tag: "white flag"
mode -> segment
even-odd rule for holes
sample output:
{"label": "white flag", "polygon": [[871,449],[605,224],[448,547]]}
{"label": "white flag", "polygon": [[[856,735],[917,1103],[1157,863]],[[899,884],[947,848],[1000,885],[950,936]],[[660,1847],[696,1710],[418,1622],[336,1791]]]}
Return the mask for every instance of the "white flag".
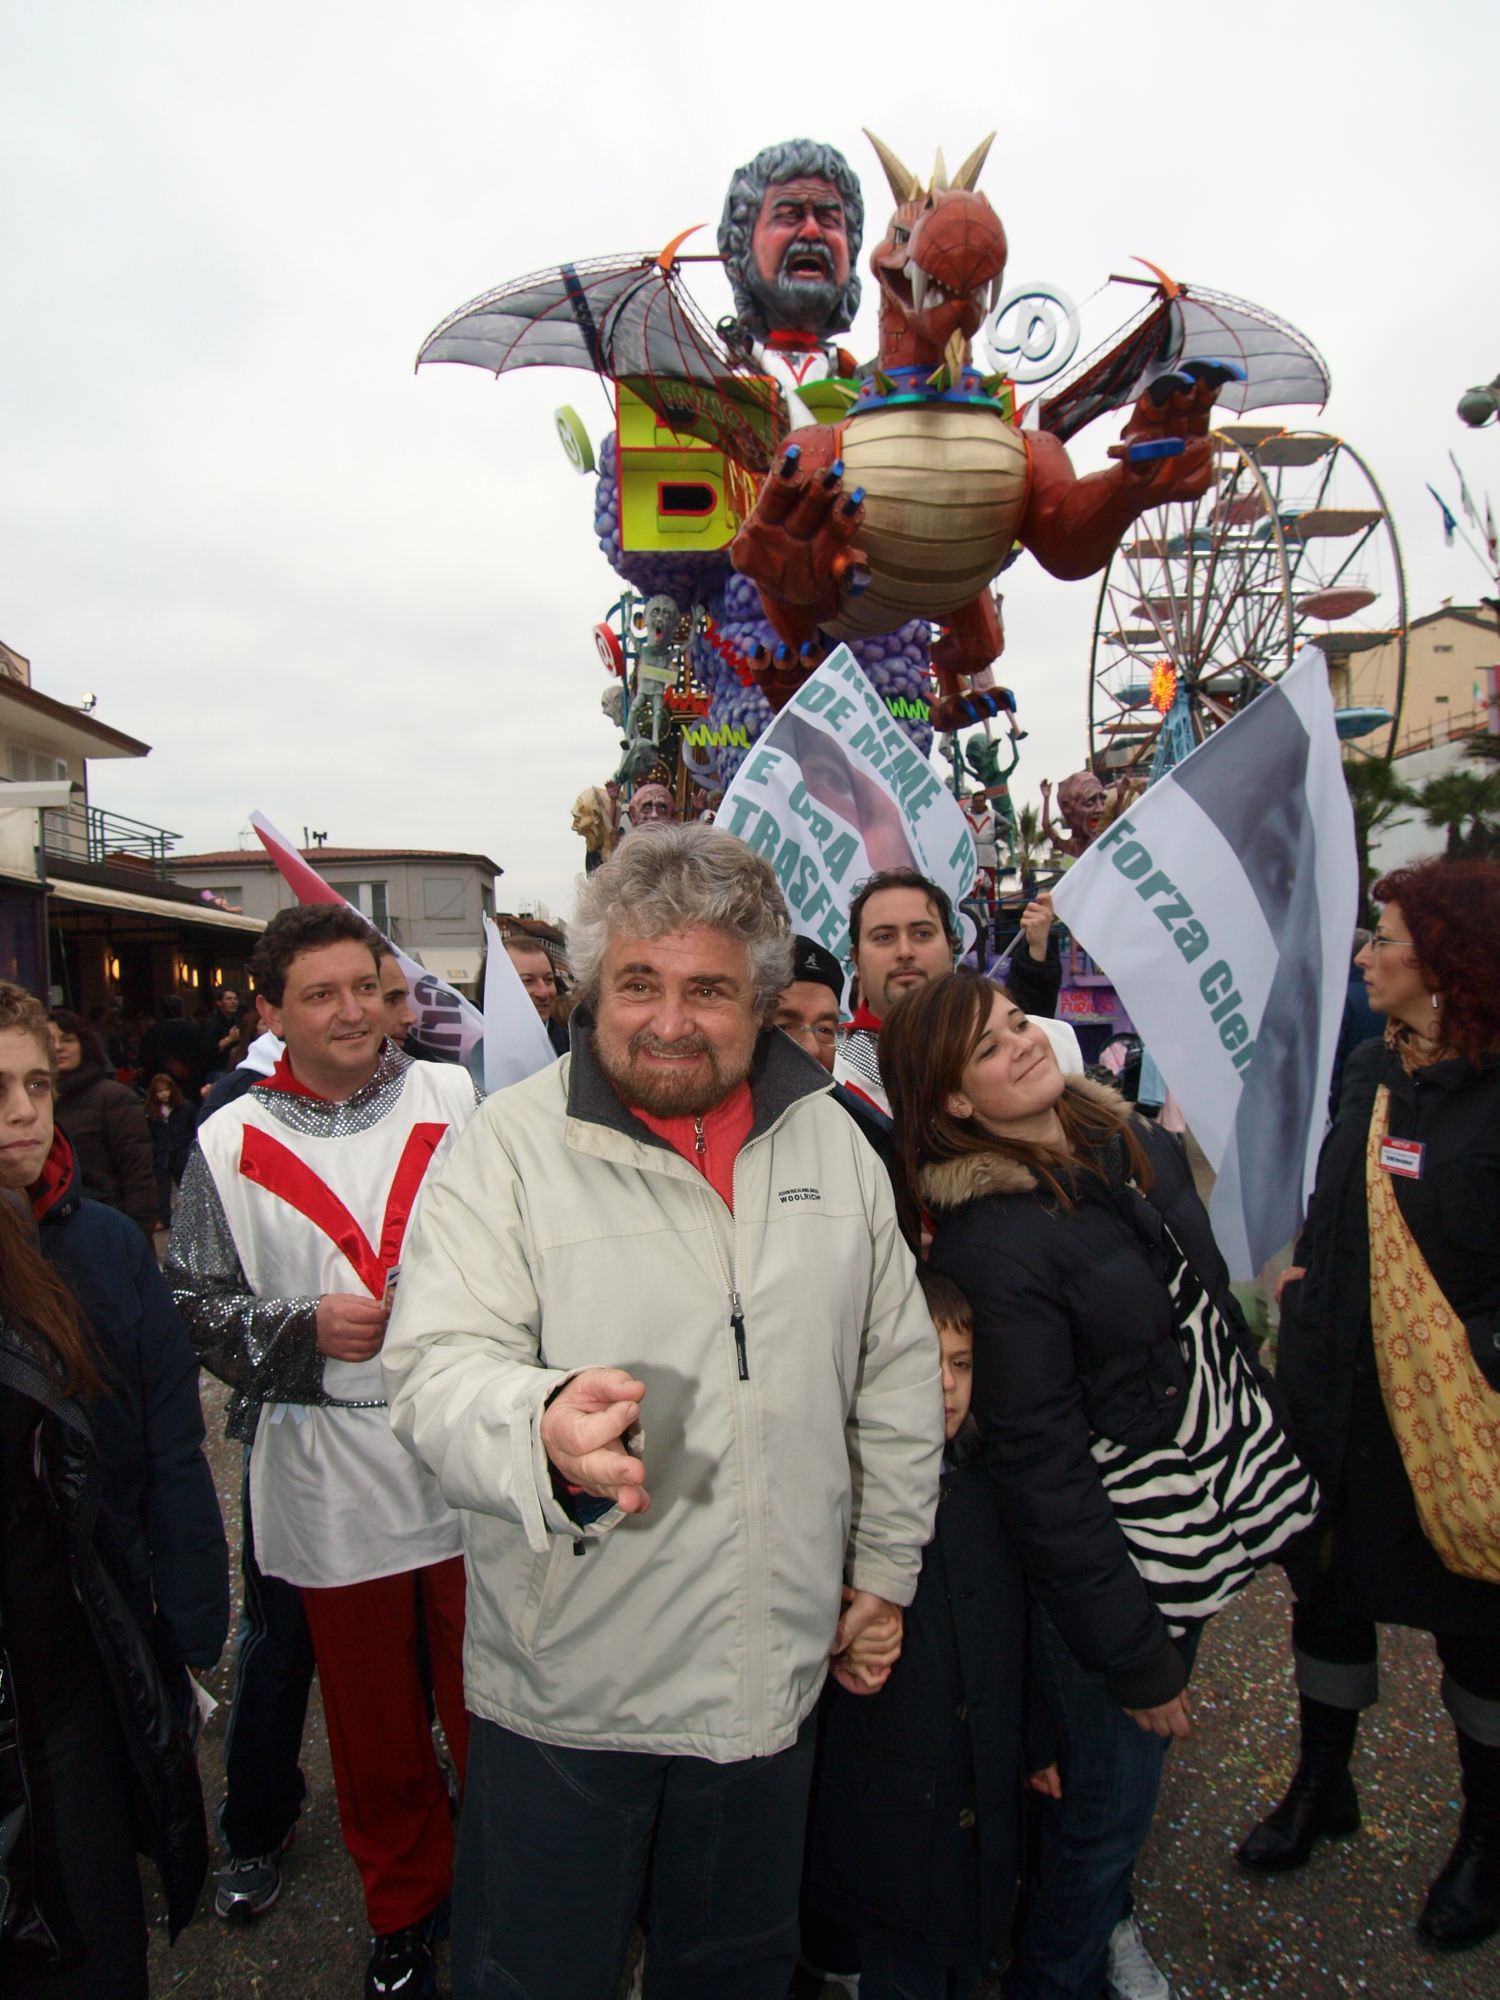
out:
{"label": "white flag", "polygon": [[486,952],[483,1003],[484,1011],[483,1086],[487,1095],[520,1081],[550,1064],[556,1057],[544,1025],[502,941],[492,917],[484,917]]}
{"label": "white flag", "polygon": [[1218,1176],[1211,1205],[1215,1233],[1234,1277],[1248,1280],[1297,1233],[1325,1127],[1330,1074],[1347,988],[1359,892],[1353,818],[1343,777],[1326,662],[1319,648],[1306,646],[1288,673],[1160,780],[1089,848],[1053,892],[1056,909],[1115,986]]}
{"label": "white flag", "polygon": [[847,914],[855,886],[868,875],[892,867],[914,868],[944,889],[955,907],[973,888],[977,864],[973,833],[949,790],[899,725],[847,647],[840,645],[778,714],[747,756],[714,816],[717,824],[766,857],[778,876],[797,932],[815,937],[840,960],[849,955]]}

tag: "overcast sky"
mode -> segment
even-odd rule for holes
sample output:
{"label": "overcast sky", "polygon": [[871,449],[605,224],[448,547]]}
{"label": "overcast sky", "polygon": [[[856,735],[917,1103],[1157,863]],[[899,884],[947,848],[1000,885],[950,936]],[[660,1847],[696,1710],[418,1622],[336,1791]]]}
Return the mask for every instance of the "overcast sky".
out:
{"label": "overcast sky", "polygon": [[[566,910],[582,847],[567,827],[571,799],[614,761],[590,632],[620,587],[591,540],[592,486],[563,459],[550,413],[566,400],[602,435],[609,406],[593,376],[536,369],[498,381],[467,367],[411,371],[419,341],[452,308],[493,284],[562,259],[659,245],[692,222],[715,222],[731,170],[767,142],[805,132],[840,145],[864,183],[873,248],[889,205],[863,124],[925,171],[939,142],[952,163],[997,128],[983,183],[1010,235],[1009,279],[1048,278],[1084,299],[1132,254],[1278,310],[1322,348],[1335,383],[1325,422],[1359,446],[1385,485],[1405,546],[1413,612],[1474,598],[1483,580],[1463,550],[1446,551],[1424,480],[1453,486],[1445,454],[1456,445],[1475,491],[1500,490],[1500,431],[1466,433],[1452,414],[1460,390],[1500,370],[1493,138],[1500,12],[1485,0],[1298,0],[1227,11],[1099,0],[935,10],[882,0],[848,10],[459,0],[263,0],[253,9],[197,0],[0,0],[0,450],[0,638],[31,658],[35,685],[65,702],[93,689],[99,718],[154,745],[150,759],[94,766],[94,803],[175,828],[192,848],[234,846],[256,806],[297,836],[484,850],[507,868],[509,893]],[[1083,761],[1093,584],[1056,585],[1025,558],[1006,576],[1009,681],[1032,733],[1015,787],[1023,800]],[[1079,464],[1103,463],[1108,421],[1079,441]],[[872,283],[850,346],[874,351]]]}

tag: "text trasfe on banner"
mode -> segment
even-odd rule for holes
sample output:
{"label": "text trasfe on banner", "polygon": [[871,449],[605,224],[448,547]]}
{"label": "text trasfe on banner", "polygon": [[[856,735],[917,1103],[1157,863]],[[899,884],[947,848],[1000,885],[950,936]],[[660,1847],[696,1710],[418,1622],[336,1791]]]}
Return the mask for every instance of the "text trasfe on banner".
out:
{"label": "text trasfe on banner", "polygon": [[847,647],[840,645],[777,715],[743,762],[716,814],[716,824],[766,857],[780,881],[796,931],[814,937],[843,961],[849,954],[848,911],[856,885],[878,870],[913,867],[943,888],[956,906],[973,888],[977,864],[973,834],[950,792],[887,708]]}

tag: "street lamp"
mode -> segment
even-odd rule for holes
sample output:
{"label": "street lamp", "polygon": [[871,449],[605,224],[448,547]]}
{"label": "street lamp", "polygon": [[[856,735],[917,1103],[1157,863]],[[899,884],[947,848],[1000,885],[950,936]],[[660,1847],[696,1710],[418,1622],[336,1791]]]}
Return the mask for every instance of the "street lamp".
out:
{"label": "street lamp", "polygon": [[1488,384],[1471,387],[1464,392],[1457,405],[1457,415],[1468,427],[1481,428],[1500,415],[1500,374]]}

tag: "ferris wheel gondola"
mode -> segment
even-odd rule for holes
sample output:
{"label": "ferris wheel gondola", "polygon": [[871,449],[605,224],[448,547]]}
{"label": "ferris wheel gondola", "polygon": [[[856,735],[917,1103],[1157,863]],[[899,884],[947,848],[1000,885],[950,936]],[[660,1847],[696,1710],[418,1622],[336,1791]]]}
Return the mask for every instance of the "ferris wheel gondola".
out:
{"label": "ferris wheel gondola", "polygon": [[1089,722],[1091,759],[1101,775],[1159,775],[1278,679],[1305,643],[1318,643],[1327,659],[1341,737],[1366,755],[1389,756],[1398,728],[1405,676],[1406,602],[1399,546],[1384,496],[1366,462],[1344,440],[1326,431],[1289,429],[1271,422],[1229,424],[1216,431],[1217,485],[1195,502],[1174,503],[1143,516],[1108,566],[1098,598],[1090,665]]}

